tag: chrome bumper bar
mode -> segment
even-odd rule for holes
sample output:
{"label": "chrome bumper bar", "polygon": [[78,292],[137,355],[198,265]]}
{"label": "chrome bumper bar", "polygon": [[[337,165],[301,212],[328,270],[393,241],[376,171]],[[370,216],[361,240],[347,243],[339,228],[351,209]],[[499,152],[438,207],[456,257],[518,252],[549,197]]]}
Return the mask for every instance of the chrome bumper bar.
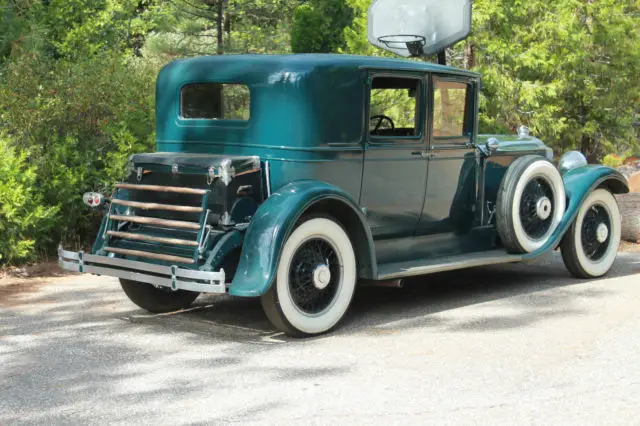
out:
{"label": "chrome bumper bar", "polygon": [[204,293],[226,293],[225,273],[222,269],[217,272],[202,271],[180,268],[176,266],[165,266],[119,258],[87,254],[83,252],[66,251],[59,247],[58,252],[58,262],[61,268],[71,271],[122,278],[152,284],[157,287],[163,286],[174,290],[185,290]]}

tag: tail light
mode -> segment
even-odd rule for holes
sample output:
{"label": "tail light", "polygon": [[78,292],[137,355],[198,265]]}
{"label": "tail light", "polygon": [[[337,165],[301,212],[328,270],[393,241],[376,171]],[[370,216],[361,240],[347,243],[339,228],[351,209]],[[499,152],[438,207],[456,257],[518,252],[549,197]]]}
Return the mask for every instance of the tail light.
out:
{"label": "tail light", "polygon": [[88,192],[83,194],[83,202],[87,205],[91,207],[97,207],[101,206],[104,202],[104,197],[102,194],[94,192]]}

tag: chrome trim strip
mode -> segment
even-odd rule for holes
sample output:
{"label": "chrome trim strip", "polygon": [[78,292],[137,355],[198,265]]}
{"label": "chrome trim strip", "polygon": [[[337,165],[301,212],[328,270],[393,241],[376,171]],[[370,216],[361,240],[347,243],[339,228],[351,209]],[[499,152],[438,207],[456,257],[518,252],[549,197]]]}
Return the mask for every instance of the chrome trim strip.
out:
{"label": "chrome trim strip", "polygon": [[265,172],[267,191],[267,197],[268,199],[271,195],[271,186],[270,169],[269,160],[265,161]]}
{"label": "chrome trim strip", "polygon": [[502,255],[488,256],[479,256],[475,258],[460,260],[456,260],[455,257],[447,259],[442,259],[440,263],[424,265],[411,266],[411,264],[416,264],[417,262],[412,262],[405,267],[399,267],[397,270],[384,273],[384,271],[379,273],[377,279],[382,280],[405,277],[423,275],[434,273],[474,267],[491,265],[516,262],[524,260],[522,255],[511,255],[506,253]]}
{"label": "chrome trim strip", "polygon": [[[87,254],[64,250],[60,247],[58,251],[58,262],[61,268],[71,271],[123,278],[159,286],[203,293],[226,293],[225,270],[216,271],[200,271],[180,268],[176,266],[165,266],[152,264],[144,262]],[[147,274],[143,272],[149,272],[156,275]]]}
{"label": "chrome trim strip", "polygon": [[[91,263],[98,263],[115,266],[123,268],[138,269],[161,274],[166,272],[166,267],[159,265],[139,261],[135,261],[112,257],[108,257],[88,254],[84,254],[85,261]],[[74,252],[62,251],[65,253],[72,253]]]}

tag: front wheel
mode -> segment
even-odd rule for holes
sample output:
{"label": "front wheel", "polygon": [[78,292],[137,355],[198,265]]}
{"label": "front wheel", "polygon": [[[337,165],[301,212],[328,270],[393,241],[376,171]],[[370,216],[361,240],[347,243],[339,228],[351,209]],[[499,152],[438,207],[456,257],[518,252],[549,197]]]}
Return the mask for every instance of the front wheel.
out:
{"label": "front wheel", "polygon": [[299,337],[318,334],[329,331],[336,326],[343,317],[350,304],[355,290],[356,280],[356,260],[353,247],[349,237],[341,225],[331,219],[323,217],[305,219],[291,234],[284,245],[278,265],[276,278],[270,289],[261,297],[261,302],[266,315],[273,325],[290,336]]}
{"label": "front wheel", "polygon": [[579,278],[594,278],[599,277],[607,273],[615,260],[621,239],[621,217],[617,203],[613,195],[607,189],[597,189],[590,194],[581,207],[573,224],[564,237],[561,246],[561,254],[566,267],[573,275]]}
{"label": "front wheel", "polygon": [[120,283],[125,293],[132,302],[138,306],[152,313],[164,313],[186,308],[199,296],[199,292],[194,292],[183,290],[174,291],[165,287],[157,288],[153,285],[126,279],[120,279]]}

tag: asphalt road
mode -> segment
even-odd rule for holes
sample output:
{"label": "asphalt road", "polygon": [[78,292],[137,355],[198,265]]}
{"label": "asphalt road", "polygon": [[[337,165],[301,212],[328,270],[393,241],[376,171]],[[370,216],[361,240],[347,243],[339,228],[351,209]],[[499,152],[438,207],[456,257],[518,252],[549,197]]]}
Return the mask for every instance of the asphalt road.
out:
{"label": "asphalt road", "polygon": [[238,423],[275,424],[385,424],[576,425],[640,425],[640,254],[621,253],[613,270],[604,280],[578,281],[568,275],[557,254],[533,264],[505,265],[438,274],[413,280],[402,289],[368,288],[360,290],[342,327],[330,335],[306,340],[290,340],[272,330],[262,314],[258,301],[211,296],[198,301],[194,311],[170,315],[150,316],[129,303],[113,278],[74,275],[0,300],[0,424],[215,424]]}

